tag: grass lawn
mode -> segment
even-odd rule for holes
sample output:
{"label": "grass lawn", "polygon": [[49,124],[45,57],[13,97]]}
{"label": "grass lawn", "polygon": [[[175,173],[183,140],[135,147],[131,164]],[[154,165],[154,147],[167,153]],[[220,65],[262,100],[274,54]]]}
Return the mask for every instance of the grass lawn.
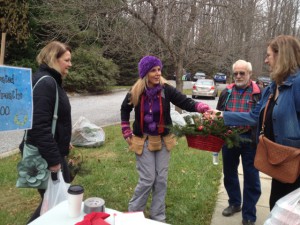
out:
{"label": "grass lawn", "polygon": [[[168,189],[166,198],[167,222],[174,225],[209,225],[214,209],[221,177],[221,162],[218,166],[212,164],[212,153],[188,148],[185,138],[180,138],[176,147],[172,151],[169,167]],[[84,199],[91,197],[100,197],[104,199],[106,207],[122,211],[127,211],[128,203],[133,193],[138,177],[135,167],[135,157],[134,153],[128,152],[127,143],[123,140],[119,126],[104,127],[106,135],[105,145],[95,148],[75,148],[80,150],[84,157],[84,162],[82,170],[72,183],[83,185],[85,190]],[[32,189],[17,189],[15,186],[17,175],[16,166],[20,158],[20,154],[17,154],[0,160],[0,171],[1,183],[0,190],[1,194],[0,203],[0,225],[21,225],[26,224],[26,222],[39,203],[39,196],[36,190]],[[149,201],[144,215],[148,216],[149,205]]]}

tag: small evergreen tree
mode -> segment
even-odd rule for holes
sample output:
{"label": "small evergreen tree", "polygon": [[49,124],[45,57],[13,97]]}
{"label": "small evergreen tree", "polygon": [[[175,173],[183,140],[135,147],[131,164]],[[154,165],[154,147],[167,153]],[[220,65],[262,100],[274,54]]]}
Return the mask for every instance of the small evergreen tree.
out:
{"label": "small evergreen tree", "polygon": [[85,91],[90,92],[102,92],[108,90],[110,86],[115,85],[119,72],[118,66],[112,62],[112,60],[105,59],[102,55],[100,47],[95,46],[82,46],[74,50],[76,51],[72,52],[72,67],[68,76],[65,82],[65,87],[68,91],[83,92]]}

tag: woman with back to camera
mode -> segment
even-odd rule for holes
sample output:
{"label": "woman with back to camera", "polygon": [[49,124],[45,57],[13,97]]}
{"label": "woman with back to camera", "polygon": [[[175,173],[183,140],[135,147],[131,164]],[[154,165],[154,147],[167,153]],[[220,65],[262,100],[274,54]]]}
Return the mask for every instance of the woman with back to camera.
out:
{"label": "woman with back to camera", "polygon": [[[269,139],[279,144],[293,147],[300,148],[300,43],[298,39],[292,36],[286,35],[280,35],[269,42],[267,49],[267,54],[265,62],[269,67],[272,83],[263,90],[261,101],[257,104],[255,109],[249,113],[225,112],[227,111],[221,113],[224,119],[226,125],[257,125],[259,130],[262,126],[262,119],[264,110],[266,110],[265,129],[264,135]],[[272,179],[270,199],[269,198],[270,210],[274,207],[277,200],[300,187],[300,176],[294,183],[283,183],[273,178]],[[268,108],[266,109],[265,108],[270,95],[271,97]]]}
{"label": "woman with back to camera", "polygon": [[[152,190],[152,201],[150,211],[150,218],[158,221],[165,222],[166,218],[165,211],[165,199],[167,188],[167,183],[168,167],[171,149],[175,144],[175,139],[169,134],[169,130],[166,126],[172,125],[170,112],[171,108],[170,103],[171,103],[187,111],[205,113],[210,107],[202,102],[196,102],[182,94],[173,87],[168,84],[166,80],[162,77],[162,65],[161,60],[153,56],[144,56],[138,64],[139,78],[126,96],[121,106],[121,123],[123,136],[132,150],[136,153],[136,167],[139,175],[139,179],[134,194],[129,203],[128,211],[132,212],[139,211],[144,211],[150,193]],[[135,119],[133,123],[133,130],[131,130],[129,121],[132,108],[135,112]]]}
{"label": "woman with back to camera", "polygon": [[[70,183],[70,175],[65,157],[69,154],[71,134],[72,125],[71,122],[71,106],[67,95],[62,86],[63,79],[67,76],[69,68],[72,66],[71,61],[71,50],[69,46],[57,41],[52,41],[43,48],[37,56],[37,60],[39,67],[37,71],[32,78],[33,87],[40,78],[46,75],[50,76],[42,79],[35,87],[33,93],[33,108],[32,129],[28,130],[27,137],[27,143],[38,147],[41,156],[47,161],[49,170],[54,174],[61,170],[62,171],[65,182]],[[51,131],[52,125],[52,121],[56,98],[56,89],[58,92],[59,97],[58,112],[58,116],[55,133],[54,138]],[[28,222],[29,223],[40,216],[40,211],[45,191],[44,189],[38,189],[39,194],[41,195],[42,201]],[[23,140],[19,149],[23,149]]]}

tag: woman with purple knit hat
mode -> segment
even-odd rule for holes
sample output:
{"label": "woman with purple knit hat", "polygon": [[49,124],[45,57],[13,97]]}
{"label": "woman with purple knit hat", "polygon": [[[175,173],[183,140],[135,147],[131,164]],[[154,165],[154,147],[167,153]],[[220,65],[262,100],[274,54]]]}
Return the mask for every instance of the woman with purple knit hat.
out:
{"label": "woman with purple knit hat", "polygon": [[[161,71],[163,67],[161,60],[153,56],[144,56],[138,64],[139,78],[126,96],[121,106],[121,123],[123,136],[129,145],[130,150],[134,151],[136,155],[136,166],[139,176],[139,180],[129,204],[128,212],[144,211],[150,193],[152,190],[152,201],[150,211],[150,218],[154,220],[164,222],[166,221],[165,206],[165,199],[167,188],[167,184],[168,168],[171,148],[175,146],[176,140],[169,132],[168,126],[172,125],[170,110],[171,110],[170,103],[172,103],[178,107],[187,111],[205,113],[210,107],[202,102],[196,102],[192,99],[188,98],[173,87],[162,77]],[[132,109],[135,111],[135,119],[131,130],[129,120]]]}

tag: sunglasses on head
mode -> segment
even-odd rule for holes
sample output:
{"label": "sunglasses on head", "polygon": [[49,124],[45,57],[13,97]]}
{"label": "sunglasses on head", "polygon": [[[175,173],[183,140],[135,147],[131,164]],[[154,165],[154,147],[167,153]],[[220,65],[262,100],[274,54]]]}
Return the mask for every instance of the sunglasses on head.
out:
{"label": "sunglasses on head", "polygon": [[240,71],[238,72],[234,72],[233,74],[234,76],[238,76],[239,73],[242,77],[243,76],[245,75],[245,72],[244,71]]}

